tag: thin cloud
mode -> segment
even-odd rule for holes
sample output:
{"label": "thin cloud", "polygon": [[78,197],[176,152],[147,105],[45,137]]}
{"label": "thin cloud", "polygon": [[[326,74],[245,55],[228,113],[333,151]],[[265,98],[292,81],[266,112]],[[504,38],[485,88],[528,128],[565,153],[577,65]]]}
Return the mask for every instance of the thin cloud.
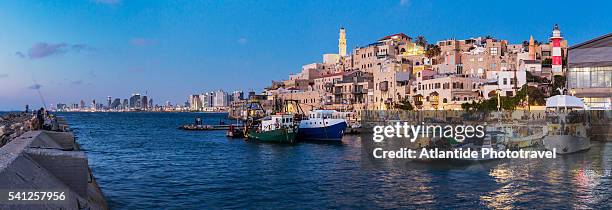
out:
{"label": "thin cloud", "polygon": [[0,78],[6,78],[10,75],[7,74],[0,74]]}
{"label": "thin cloud", "polygon": [[132,38],[130,41],[131,44],[135,46],[139,46],[141,47],[145,46],[149,46],[153,45],[157,43],[157,41],[153,39],[141,38]]}
{"label": "thin cloud", "polygon": [[92,51],[94,48],[84,44],[75,44],[57,43],[57,44],[41,42],[42,43],[37,43],[32,46],[27,52],[27,54],[19,51],[15,53],[17,56],[22,58],[37,59],[48,57],[50,56],[64,54],[68,52],[80,52],[86,50]]}
{"label": "thin cloud", "polygon": [[29,58],[34,59],[42,58],[47,57],[52,55],[63,54],[68,50],[66,48],[67,44],[63,43],[57,44],[41,43],[37,43],[29,49],[28,54]]}
{"label": "thin cloud", "polygon": [[75,44],[71,46],[71,50],[76,51],[74,52],[89,51],[93,51],[96,49],[92,47],[84,44]]}
{"label": "thin cloud", "polygon": [[238,45],[239,44],[243,44],[243,45],[247,43],[248,43],[248,39],[246,38],[241,38],[237,40]]}
{"label": "thin cloud", "polygon": [[411,4],[410,0],[400,0],[400,5],[403,6],[410,6],[410,2]]}
{"label": "thin cloud", "polygon": [[39,84],[35,84],[33,85],[28,87],[28,89],[38,90],[39,89],[43,86]]}
{"label": "thin cloud", "polygon": [[84,82],[81,80],[75,80],[77,81],[72,81],[71,84],[76,85],[80,85]]}
{"label": "thin cloud", "polygon": [[26,58],[26,55],[24,53],[20,52],[16,52],[15,55],[21,58]]}

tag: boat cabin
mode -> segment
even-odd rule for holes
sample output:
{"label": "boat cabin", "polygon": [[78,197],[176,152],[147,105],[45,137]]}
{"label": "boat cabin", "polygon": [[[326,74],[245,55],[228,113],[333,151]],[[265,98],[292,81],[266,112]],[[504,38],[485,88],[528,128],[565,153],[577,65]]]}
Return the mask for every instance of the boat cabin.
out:
{"label": "boat cabin", "polygon": [[345,119],[343,115],[345,115],[343,113],[335,111],[336,110],[314,110],[309,113],[308,118],[313,119],[319,118],[328,119]]}
{"label": "boat cabin", "polygon": [[295,125],[294,122],[294,116],[291,114],[274,114],[276,115],[271,115],[262,119],[261,126],[261,130],[264,131],[269,131],[278,129],[284,127],[292,127]]}
{"label": "boat cabin", "polygon": [[585,111],[585,106],[581,99],[573,96],[565,95],[557,95],[547,99],[546,104],[546,108],[547,112],[546,117],[548,135],[563,135],[582,136],[586,135],[586,127],[588,120]]}

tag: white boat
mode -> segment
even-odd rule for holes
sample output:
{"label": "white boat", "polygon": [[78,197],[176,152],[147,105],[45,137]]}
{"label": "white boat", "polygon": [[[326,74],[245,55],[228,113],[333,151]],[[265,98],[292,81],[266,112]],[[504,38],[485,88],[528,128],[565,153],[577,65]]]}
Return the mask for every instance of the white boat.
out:
{"label": "white boat", "polygon": [[492,153],[482,154],[482,150],[486,149],[493,150],[504,150],[505,148],[503,145],[498,143],[497,140],[503,133],[496,131],[488,131],[483,139],[482,145],[476,145],[471,143],[457,147],[463,150],[469,149],[477,152],[478,156],[474,158],[474,157],[455,158],[455,160],[464,162],[475,161],[484,161],[500,159],[498,157],[494,157]]}
{"label": "white boat", "polygon": [[342,138],[347,127],[347,121],[334,110],[312,110],[306,119],[302,119],[299,124],[298,137],[301,140],[313,140],[336,141],[340,141]]}
{"label": "white boat", "polygon": [[547,113],[546,118],[547,124],[545,129],[547,134],[543,140],[543,144],[546,149],[553,151],[553,149],[559,154],[564,154],[577,152],[587,150],[591,147],[589,133],[588,135],[589,126],[584,103],[577,97],[565,95],[557,95],[547,99],[546,104]]}
{"label": "white boat", "polygon": [[544,131],[544,126],[540,125],[535,125],[516,123],[498,123],[487,126],[487,132],[492,131],[497,131],[502,133],[503,135],[500,136],[499,142],[504,144],[510,148],[525,148],[534,146],[540,143],[546,134]]}

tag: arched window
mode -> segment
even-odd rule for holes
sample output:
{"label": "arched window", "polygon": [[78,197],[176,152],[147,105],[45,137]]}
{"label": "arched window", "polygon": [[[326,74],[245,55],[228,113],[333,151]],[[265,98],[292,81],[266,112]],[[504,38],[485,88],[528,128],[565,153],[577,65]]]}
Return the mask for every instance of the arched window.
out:
{"label": "arched window", "polygon": [[443,98],[443,102],[442,100],[443,103],[447,103],[447,98]]}

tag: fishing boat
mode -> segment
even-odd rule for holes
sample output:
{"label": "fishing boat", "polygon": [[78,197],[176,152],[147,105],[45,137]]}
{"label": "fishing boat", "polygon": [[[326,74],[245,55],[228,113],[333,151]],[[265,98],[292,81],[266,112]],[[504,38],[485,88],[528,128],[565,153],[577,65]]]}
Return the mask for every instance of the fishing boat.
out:
{"label": "fishing boat", "polygon": [[548,98],[546,101],[546,107],[547,111],[546,118],[547,123],[546,128],[547,135],[544,137],[543,142],[544,147],[548,150],[555,151],[559,154],[564,154],[577,152],[587,150],[591,147],[590,140],[588,133],[589,127],[584,103],[577,97],[566,95],[559,95]]}
{"label": "fishing boat", "polygon": [[309,114],[305,119],[303,119],[299,122],[299,126],[298,139],[303,140],[337,141],[341,141],[348,124],[346,120],[339,116],[337,111],[333,110],[312,110]]}
{"label": "fishing boat", "polygon": [[496,131],[501,133],[500,137],[499,142],[505,145],[510,148],[516,149],[532,147],[538,145],[541,141],[545,134],[543,131],[543,126],[539,125],[535,125],[516,123],[501,123],[493,124],[486,127],[488,133],[490,131]]}
{"label": "fishing boat", "polygon": [[499,143],[498,140],[504,133],[497,131],[488,131],[482,140],[482,144],[478,145],[479,144],[470,143],[466,144],[456,147],[456,149],[460,149],[465,150],[469,149],[478,153],[477,157],[472,157],[454,158],[455,161],[463,162],[480,161],[486,161],[500,159],[497,157],[495,157],[490,153],[483,154],[483,150],[487,149],[492,150],[504,150],[505,146]]}
{"label": "fishing boat", "polygon": [[259,122],[251,126],[247,133],[248,139],[251,139],[266,142],[295,143],[297,131],[298,132],[295,120],[293,114],[285,114],[281,113],[268,116],[259,120]]}

